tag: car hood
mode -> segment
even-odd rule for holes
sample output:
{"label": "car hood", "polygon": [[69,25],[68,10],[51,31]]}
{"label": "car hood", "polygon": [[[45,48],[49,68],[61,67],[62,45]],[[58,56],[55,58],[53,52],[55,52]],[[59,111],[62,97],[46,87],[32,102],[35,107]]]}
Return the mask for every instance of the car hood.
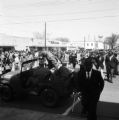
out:
{"label": "car hood", "polygon": [[9,72],[1,76],[2,79],[10,79],[14,76],[20,73],[20,71],[13,71]]}

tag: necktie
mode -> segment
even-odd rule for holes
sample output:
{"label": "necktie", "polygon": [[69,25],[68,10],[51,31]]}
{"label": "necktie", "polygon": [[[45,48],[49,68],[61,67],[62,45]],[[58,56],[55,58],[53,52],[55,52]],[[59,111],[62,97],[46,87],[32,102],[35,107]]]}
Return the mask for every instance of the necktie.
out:
{"label": "necktie", "polygon": [[88,71],[87,73],[88,77],[87,75],[88,79],[90,78],[89,73]]}

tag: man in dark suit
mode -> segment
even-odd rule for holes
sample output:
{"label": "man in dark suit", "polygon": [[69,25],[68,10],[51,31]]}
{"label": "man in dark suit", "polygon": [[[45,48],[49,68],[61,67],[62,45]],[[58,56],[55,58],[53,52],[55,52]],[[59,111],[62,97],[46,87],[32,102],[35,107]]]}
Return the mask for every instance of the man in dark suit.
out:
{"label": "man in dark suit", "polygon": [[111,70],[110,62],[110,58],[112,54],[112,53],[113,52],[109,51],[106,56],[105,59],[106,70],[107,76],[107,81],[111,82],[112,83]]}
{"label": "man in dark suit", "polygon": [[111,72],[112,77],[114,77],[115,73],[114,72],[116,71],[114,71],[117,66],[118,62],[118,60],[117,60],[115,55],[114,52],[110,58],[110,62]]}
{"label": "man in dark suit", "polygon": [[118,64],[117,53],[114,53],[115,59],[116,59],[115,62],[116,66],[115,64],[114,73],[116,75],[118,75]]}
{"label": "man in dark suit", "polygon": [[84,68],[79,71],[78,75],[78,79],[79,91],[81,92],[82,96],[81,102],[83,107],[82,112],[82,113],[87,112],[87,120],[97,120],[96,110],[97,108],[97,104],[99,100],[99,98],[104,86],[104,81],[102,77],[100,72],[96,70],[93,70],[92,67],[93,66],[92,59],[91,57],[90,57],[85,60]]}

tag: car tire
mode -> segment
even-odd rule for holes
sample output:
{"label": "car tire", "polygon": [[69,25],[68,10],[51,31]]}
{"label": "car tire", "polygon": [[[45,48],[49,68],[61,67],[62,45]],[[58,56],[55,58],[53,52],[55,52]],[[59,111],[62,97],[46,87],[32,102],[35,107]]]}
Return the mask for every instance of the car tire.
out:
{"label": "car tire", "polygon": [[13,98],[13,93],[11,87],[10,87],[7,85],[3,85],[1,92],[1,98],[2,100],[8,102],[6,101],[11,101]]}
{"label": "car tire", "polygon": [[40,95],[42,104],[48,107],[55,107],[56,106],[58,102],[58,98],[59,98],[57,93],[54,89],[50,88],[45,88],[47,89],[43,89]]}

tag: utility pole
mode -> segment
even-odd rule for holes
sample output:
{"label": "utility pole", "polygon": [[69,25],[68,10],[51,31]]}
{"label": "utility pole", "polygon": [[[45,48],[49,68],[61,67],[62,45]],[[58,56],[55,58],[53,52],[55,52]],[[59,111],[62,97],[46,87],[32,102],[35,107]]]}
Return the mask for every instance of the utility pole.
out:
{"label": "utility pole", "polygon": [[45,51],[47,47],[46,44],[47,40],[46,42],[47,37],[46,34],[47,34],[46,27],[46,21],[45,24],[45,35],[44,33],[45,37],[44,35],[45,39]]}
{"label": "utility pole", "polygon": [[85,48],[85,35],[84,37],[84,50]]}
{"label": "utility pole", "polygon": [[94,46],[95,44],[94,49],[96,50],[98,48],[95,36],[94,34]]}

